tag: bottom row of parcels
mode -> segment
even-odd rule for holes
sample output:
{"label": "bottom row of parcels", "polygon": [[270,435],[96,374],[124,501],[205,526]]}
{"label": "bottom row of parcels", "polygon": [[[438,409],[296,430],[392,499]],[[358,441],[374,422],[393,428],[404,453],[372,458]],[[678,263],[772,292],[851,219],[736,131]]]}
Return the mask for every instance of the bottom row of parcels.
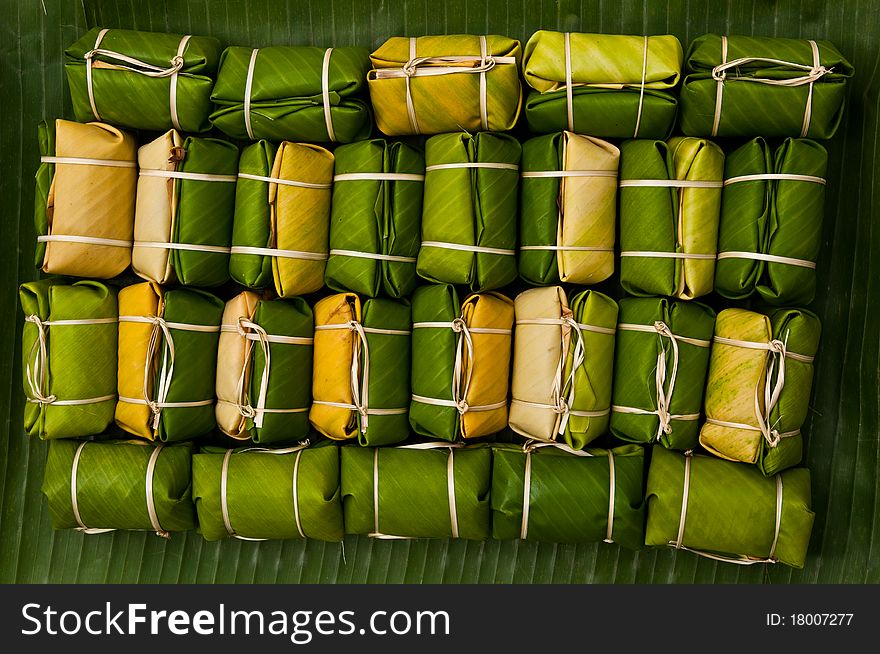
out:
{"label": "bottom row of parcels", "polygon": [[810,472],[798,467],[768,478],[753,466],[702,456],[682,455],[657,446],[653,447],[645,492],[645,448],[635,445],[580,451],[548,443],[477,445],[426,443],[386,448],[339,447],[328,441],[281,449],[205,447],[197,454],[189,444],[155,445],[138,441],[85,441],[51,441],[43,486],[54,527],[97,533],[119,529],[153,531],[162,536],[196,527],[208,541],[232,537],[247,540],[301,538],[340,542],[346,533],[393,539],[419,538],[520,539],[562,543],[613,542],[634,550],[646,545],[683,549],[718,560],[745,563],[780,562],[796,567],[803,567],[814,517],[810,507]]}

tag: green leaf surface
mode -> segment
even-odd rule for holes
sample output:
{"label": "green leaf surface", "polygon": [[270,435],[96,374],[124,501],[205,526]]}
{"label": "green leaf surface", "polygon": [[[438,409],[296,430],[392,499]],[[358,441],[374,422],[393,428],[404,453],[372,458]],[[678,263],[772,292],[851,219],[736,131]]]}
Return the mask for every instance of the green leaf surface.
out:
{"label": "green leaf surface", "polygon": [[[880,219],[874,197],[878,151],[880,88],[877,82],[880,3],[876,0],[747,0],[495,1],[441,0],[362,2],[355,0],[180,0],[151,1],[0,0],[0,308],[6,318],[0,331],[0,497],[0,582],[717,582],[880,582],[880,482],[880,429],[877,422],[880,409],[880,292],[877,266],[880,259]],[[857,69],[849,89],[849,104],[838,136],[829,143],[829,179],[816,300],[811,306],[824,325],[805,435],[817,519],[805,567],[798,572],[781,565],[744,567],[713,562],[685,553],[647,550],[635,553],[604,544],[574,546],[512,541],[377,541],[349,536],[342,545],[295,541],[209,543],[193,532],[166,540],[142,533],[116,533],[89,537],[73,531],[53,532],[40,487],[46,455],[46,444],[23,436],[20,355],[21,314],[15,297],[18,282],[34,279],[33,174],[38,165],[37,124],[42,118],[73,117],[62,67],[63,50],[92,25],[217,36],[226,43],[253,46],[288,44],[378,47],[388,36],[467,32],[504,34],[524,40],[538,28],[589,32],[675,34],[684,44],[706,32],[831,39]]]}

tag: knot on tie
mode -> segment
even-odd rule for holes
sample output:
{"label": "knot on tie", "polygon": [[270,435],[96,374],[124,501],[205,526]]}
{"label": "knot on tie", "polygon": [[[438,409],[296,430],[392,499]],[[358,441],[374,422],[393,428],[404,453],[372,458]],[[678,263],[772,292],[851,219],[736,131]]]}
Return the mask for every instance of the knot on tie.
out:
{"label": "knot on tie", "polygon": [[[166,401],[174,371],[175,349],[172,334],[164,318],[157,316],[147,316],[148,320],[152,326],[145,361],[143,384],[143,397],[153,416],[152,429],[158,429],[162,409]],[[155,398],[152,397],[153,384],[152,373],[154,369],[154,359],[161,350],[162,360],[155,386],[156,390]]]}
{"label": "knot on tie", "polygon": [[[575,381],[577,372],[585,362],[585,342],[579,325],[571,315],[564,315],[559,321],[562,323],[560,353],[552,392],[553,408],[554,413],[562,416],[557,429],[558,434],[564,435],[575,399]],[[566,370],[570,357],[570,368],[566,376]]]}
{"label": "knot on tie", "polygon": [[112,50],[100,48],[94,48],[84,53],[84,59],[90,67],[94,65],[95,57],[102,56],[111,61],[115,67],[153,78],[163,78],[178,74],[184,66],[185,62],[183,56],[178,54],[169,59],[169,66],[163,68],[124,54]]}
{"label": "knot on tie", "polygon": [[34,325],[37,329],[37,337],[32,346],[25,371],[30,393],[29,402],[43,405],[55,403],[57,397],[53,394],[49,394],[46,388],[48,381],[48,344],[47,325],[36,315],[25,316],[25,321]]}
{"label": "knot on tie", "polygon": [[777,404],[785,383],[785,360],[787,352],[787,346],[785,341],[778,339],[772,339],[767,343],[768,352],[766,364],[766,378],[763,397],[764,407],[761,411],[761,394],[757,392],[755,398],[755,412],[759,428],[769,447],[774,448],[778,446],[783,437],[771,422],[771,414]]}
{"label": "knot on tie", "polygon": [[369,410],[369,378],[370,364],[368,343],[363,325],[356,320],[350,320],[345,323],[349,330],[354,333],[356,337],[353,345],[350,372],[350,383],[352,402],[360,417],[360,430],[362,434],[366,434],[368,428]]}
{"label": "knot on tie", "polygon": [[[658,355],[655,379],[657,398],[657,414],[659,420],[657,438],[671,434],[673,430],[672,423],[671,403],[675,385],[679,360],[679,352],[677,338],[665,322],[661,321],[655,321],[653,326],[660,337],[660,351]],[[670,341],[672,353],[672,364],[670,372],[667,376],[667,365],[666,360],[667,350],[664,338]]]}
{"label": "knot on tie", "polygon": [[453,400],[460,415],[464,414],[470,409],[467,398],[473,374],[473,367],[474,349],[472,335],[465,320],[461,317],[456,317],[451,324],[452,331],[458,335],[457,339],[452,382],[452,392]]}

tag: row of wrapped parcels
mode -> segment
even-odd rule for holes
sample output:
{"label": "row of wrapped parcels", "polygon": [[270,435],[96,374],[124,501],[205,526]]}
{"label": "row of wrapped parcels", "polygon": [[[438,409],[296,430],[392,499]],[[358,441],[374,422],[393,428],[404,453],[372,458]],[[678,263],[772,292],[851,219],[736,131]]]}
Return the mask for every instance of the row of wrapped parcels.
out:
{"label": "row of wrapped parcels", "polygon": [[50,443],[43,486],[54,528],[76,528],[91,534],[118,529],[153,531],[162,536],[197,528],[207,540],[238,538],[246,540],[305,538],[339,542],[348,533],[383,539],[417,538],[518,539],[567,543],[608,542],[634,550],[646,545],[690,550],[714,558],[746,563],[779,562],[802,568],[814,518],[811,506],[809,470],[793,468],[768,479],[747,465],[653,447],[645,492],[645,449],[636,445],[580,451],[537,444],[461,445],[430,443],[378,448],[339,447],[326,441],[281,449],[202,447],[195,455],[190,445],[157,445],[116,441],[84,442],[63,440]]}
{"label": "row of wrapped parcels", "polygon": [[[841,121],[847,81],[854,69],[831,42],[767,37],[703,35],[694,40],[685,59],[680,41],[673,35],[643,36],[537,31],[522,50],[519,40],[497,35],[457,35],[390,38],[372,54],[360,47],[222,47],[217,38],[93,28],[66,50],[65,66],[75,114],[79,121],[96,120],[138,129],[202,132],[213,126],[236,138],[346,143],[370,137],[373,113],[379,129],[387,135],[433,134],[458,131],[507,131],[517,123],[522,103],[520,72],[531,91],[525,101],[526,122],[533,133],[567,130],[607,137],[666,138],[677,120],[680,82],[680,130],[691,136],[795,136],[830,139]],[[369,104],[364,97],[364,85],[369,89]]]}
{"label": "row of wrapped parcels", "polygon": [[527,439],[564,443],[578,451],[608,431],[623,440],[687,451],[700,446],[723,458],[755,464],[767,476],[801,462],[803,449],[801,428],[807,417],[821,323],[807,310],[782,308],[768,315],[734,307],[717,314],[702,303],[656,298],[624,298],[618,302],[591,289],[568,296],[561,287],[532,288],[511,300],[496,291],[469,295],[462,302],[452,284],[418,287],[411,302],[362,298],[352,293],[331,294],[310,306],[302,299],[270,299],[246,290],[226,302],[204,291],[163,287],[145,281],[117,290],[94,280],[66,284],[56,278],[22,284],[25,429],[30,435],[51,439],[102,434],[114,421],[124,430],[143,439],[171,442],[203,436],[216,428],[234,438],[264,444],[306,439],[311,428],[334,440],[356,439],[366,447],[399,443],[411,433],[449,442],[489,436],[509,427]]}
{"label": "row of wrapped parcels", "polygon": [[273,287],[280,297],[293,297],[328,287],[373,296],[405,297],[416,287],[418,276],[430,281],[469,285],[475,292],[500,288],[520,277],[536,286],[558,283],[597,284],[613,275],[619,213],[620,280],[627,293],[693,299],[715,291],[734,300],[757,294],[774,305],[806,305],[815,297],[817,259],[820,252],[828,154],[818,142],[789,138],[773,148],[762,137],[746,142],[727,156],[715,142],[693,137],[627,140],[619,148],[606,141],[565,131],[520,142],[510,136],[493,132],[442,134],[427,139],[425,154],[407,144],[373,140],[340,146],[334,153],[315,145],[259,141],[240,151],[231,143],[209,138],[183,137],[174,129],[138,149],[134,137],[111,126],[58,121],[41,129],[42,163],[37,174],[35,213],[37,237],[36,263],[45,273],[109,279],[129,268],[148,281],[212,287],[232,279],[250,289]]}

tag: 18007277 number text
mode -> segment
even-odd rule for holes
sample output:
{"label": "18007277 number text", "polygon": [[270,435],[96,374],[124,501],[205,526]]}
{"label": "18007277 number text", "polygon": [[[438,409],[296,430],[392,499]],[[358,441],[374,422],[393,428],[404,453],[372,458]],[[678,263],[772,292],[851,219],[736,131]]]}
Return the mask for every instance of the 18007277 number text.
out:
{"label": "18007277 number text", "polygon": [[785,626],[806,627],[818,626],[821,627],[847,627],[852,625],[854,613],[795,613],[784,615],[777,613],[765,613],[766,626],[773,627]]}

